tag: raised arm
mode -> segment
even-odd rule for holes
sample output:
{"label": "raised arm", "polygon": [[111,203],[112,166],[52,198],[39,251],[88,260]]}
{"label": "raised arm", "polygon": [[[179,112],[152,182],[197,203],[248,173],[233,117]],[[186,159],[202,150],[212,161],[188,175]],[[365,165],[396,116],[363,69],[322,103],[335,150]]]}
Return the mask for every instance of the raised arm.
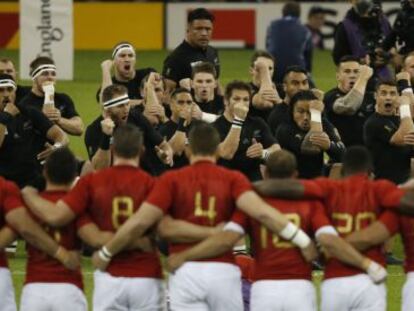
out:
{"label": "raised arm", "polygon": [[319,154],[323,149],[312,142],[312,135],[316,134],[317,135],[323,133],[322,122],[322,114],[324,107],[322,100],[316,99],[318,100],[312,100],[309,105],[310,107],[311,122],[310,129],[304,138],[301,147],[301,151],[305,154]]}
{"label": "raised arm", "polygon": [[231,127],[224,141],[220,143],[219,148],[219,153],[220,157],[225,158],[223,159],[231,160],[234,156],[238,149],[240,140],[240,136],[242,129],[244,123],[248,112],[248,108],[237,102],[234,107],[234,116]]}
{"label": "raised arm", "polygon": [[366,65],[361,65],[360,70],[359,76],[355,84],[352,88],[346,95],[335,100],[333,107],[333,111],[338,114],[349,115],[354,115],[362,105],[364,97],[367,84],[373,73],[373,69]]}

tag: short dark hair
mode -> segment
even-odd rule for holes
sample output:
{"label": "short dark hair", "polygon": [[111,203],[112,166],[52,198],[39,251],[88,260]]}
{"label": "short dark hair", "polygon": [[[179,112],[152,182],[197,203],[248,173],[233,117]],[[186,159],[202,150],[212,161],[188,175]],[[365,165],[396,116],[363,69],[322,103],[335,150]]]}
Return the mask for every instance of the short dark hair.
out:
{"label": "short dark hair", "polygon": [[116,94],[117,95],[128,94],[128,91],[126,87],[122,85],[118,84],[113,84],[108,86],[103,90],[102,97],[102,101],[105,102],[110,100],[114,98]]}
{"label": "short dark hair", "polygon": [[204,8],[196,8],[188,13],[187,19],[187,23],[191,23],[195,20],[209,20],[212,22],[214,22],[215,18],[213,14],[211,12]]}
{"label": "short dark hair", "polygon": [[360,64],[361,63],[359,58],[355,56],[351,55],[346,55],[342,57],[341,57],[338,63],[338,68],[342,63],[349,62],[356,62]]}
{"label": "short dark hair", "polygon": [[60,185],[68,185],[73,182],[77,175],[77,161],[74,155],[70,149],[66,147],[62,147],[57,149],[50,154],[47,158],[44,167],[45,176],[47,180],[55,184]]}
{"label": "short dark hair", "polygon": [[318,14],[326,14],[327,12],[327,10],[322,7],[318,6],[312,6],[308,12],[308,18]]}
{"label": "short dark hair", "polygon": [[359,173],[365,173],[363,172],[370,173],[373,169],[373,164],[371,155],[367,148],[363,146],[350,146],[346,151],[343,158],[343,162],[342,171],[343,175],[349,175]]}
{"label": "short dark hair", "polygon": [[40,56],[33,60],[30,64],[30,75],[32,75],[33,71],[37,68],[42,65],[53,65],[55,64],[53,60],[49,57],[44,56]]}
{"label": "short dark hair", "polygon": [[251,57],[250,62],[250,66],[253,67],[255,62],[259,57],[263,57],[272,60],[274,64],[275,63],[275,59],[274,58],[269,52],[262,50],[257,50]]}
{"label": "short dark hair", "polygon": [[295,65],[294,65],[286,68],[283,78],[283,82],[285,82],[287,78],[288,75],[293,72],[296,73],[302,73],[306,75],[306,77],[308,73],[307,72],[303,67]]}
{"label": "short dark hair", "polygon": [[188,89],[180,87],[175,89],[174,90],[171,95],[171,99],[175,99],[178,94],[185,93],[190,94],[192,96],[191,92]]}
{"label": "short dark hair", "polygon": [[194,155],[209,156],[214,156],[220,143],[220,136],[216,128],[210,124],[203,122],[199,122],[190,130],[188,140],[189,138],[189,145],[191,150]]}
{"label": "short dark hair", "polygon": [[127,44],[132,46],[133,47],[134,47],[132,43],[128,41],[121,41],[117,43],[112,47],[112,51],[113,50],[118,46],[123,44]]}
{"label": "short dark hair", "polygon": [[394,87],[398,88],[397,87],[397,83],[393,80],[388,79],[386,80],[379,80],[377,83],[375,87],[375,91],[379,91],[377,90],[383,85]]}
{"label": "short dark hair", "polygon": [[128,159],[132,159],[140,155],[143,143],[143,136],[141,131],[135,126],[131,124],[125,124],[117,127],[113,134],[113,150],[116,155],[123,158]]}
{"label": "short dark hair", "polygon": [[196,74],[199,73],[208,73],[213,75],[214,79],[218,78],[217,77],[217,72],[213,64],[209,62],[201,62],[193,67],[192,70],[192,76],[191,74],[192,80]]}
{"label": "short dark hair", "polygon": [[243,81],[238,80],[234,80],[232,81],[226,85],[225,92],[225,99],[229,100],[234,90],[244,90],[248,92],[250,97],[251,97],[252,90],[249,84]]}
{"label": "short dark hair", "polygon": [[281,149],[271,153],[268,157],[266,161],[266,168],[270,178],[291,178],[297,169],[297,162],[294,154],[289,151]]}
{"label": "short dark hair", "polygon": [[8,74],[0,74],[0,80],[4,80],[8,79],[14,81],[14,78]]}
{"label": "short dark hair", "polygon": [[288,2],[283,6],[282,10],[282,14],[283,16],[287,16],[300,17],[301,12],[300,5],[299,3],[295,2]]}
{"label": "short dark hair", "polygon": [[294,106],[300,101],[309,101],[317,99],[317,98],[311,90],[304,90],[297,92],[291,99],[289,105],[293,115]]}
{"label": "short dark hair", "polygon": [[14,66],[14,63],[11,59],[7,58],[0,58],[0,63],[9,63],[9,62],[13,64]]}

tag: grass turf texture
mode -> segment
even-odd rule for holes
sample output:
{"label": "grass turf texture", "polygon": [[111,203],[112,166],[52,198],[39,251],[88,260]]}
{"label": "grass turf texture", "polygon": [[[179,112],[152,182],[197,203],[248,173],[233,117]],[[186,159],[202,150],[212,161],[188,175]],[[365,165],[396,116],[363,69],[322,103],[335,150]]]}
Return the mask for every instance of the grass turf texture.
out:
{"label": "grass turf texture", "polygon": [[[100,110],[95,98],[96,91],[100,84],[100,63],[111,55],[111,51],[84,51],[75,53],[75,80],[70,82],[58,81],[56,91],[68,93],[72,98],[80,115],[85,123],[85,127],[99,115]],[[250,57],[254,51],[250,50],[221,50],[220,54],[221,62],[221,81],[223,85],[234,79],[249,80],[248,70]],[[313,75],[317,87],[325,91],[335,86],[335,69],[328,51],[316,52],[314,56]],[[388,268],[389,275],[387,283],[388,297],[388,311],[395,311],[400,310],[401,298],[401,289],[405,278],[401,267],[392,266]],[[19,302],[25,275],[25,256],[22,243],[20,243],[17,256],[9,261],[14,281],[17,302]],[[163,60],[168,53],[165,51],[147,51],[137,53],[137,67],[153,67],[161,72]],[[93,271],[89,259],[83,259],[83,268],[86,293],[91,310],[91,302],[93,283]],[[86,152],[82,138],[72,137],[70,146],[76,154],[86,158]],[[5,57],[11,58],[18,65],[18,51],[4,51],[0,51],[0,58]],[[395,253],[398,257],[402,257],[402,248],[399,239],[395,244]],[[317,274],[314,279],[315,283],[319,286],[321,275]],[[30,81],[23,81],[22,85],[29,85]]]}

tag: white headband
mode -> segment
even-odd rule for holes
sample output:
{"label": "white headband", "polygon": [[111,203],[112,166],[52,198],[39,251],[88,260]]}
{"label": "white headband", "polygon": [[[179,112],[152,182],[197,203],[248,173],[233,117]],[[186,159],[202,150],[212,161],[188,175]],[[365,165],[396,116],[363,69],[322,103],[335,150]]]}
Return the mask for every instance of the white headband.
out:
{"label": "white headband", "polygon": [[116,97],[103,103],[102,105],[104,109],[108,109],[109,108],[118,106],[123,104],[127,104],[129,102],[129,98],[127,94],[126,94],[118,97]]}
{"label": "white headband", "polygon": [[115,47],[113,51],[112,56],[113,60],[121,51],[129,50],[127,51],[132,51],[135,56],[135,51],[133,46],[129,44],[125,43],[124,44],[120,44]]}
{"label": "white headband", "polygon": [[10,79],[3,79],[1,80],[0,81],[0,87],[12,87],[14,91],[15,90],[17,89],[17,85],[16,85],[15,81],[14,81]]}
{"label": "white headband", "polygon": [[51,71],[56,72],[56,66],[52,64],[44,64],[46,65],[41,65],[36,68],[32,73],[32,80],[33,80],[39,76],[41,74],[46,71]]}

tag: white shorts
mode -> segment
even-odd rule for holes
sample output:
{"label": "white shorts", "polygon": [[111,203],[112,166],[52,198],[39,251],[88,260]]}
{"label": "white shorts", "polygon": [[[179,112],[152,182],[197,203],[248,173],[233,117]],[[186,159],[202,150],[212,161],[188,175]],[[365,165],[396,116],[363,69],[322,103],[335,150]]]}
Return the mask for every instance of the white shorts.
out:
{"label": "white shorts", "polygon": [[316,294],[315,288],[312,282],[308,280],[263,280],[261,281],[257,281],[253,283],[252,288],[250,306],[250,311],[317,311]]}
{"label": "white shorts", "polygon": [[211,262],[187,262],[174,273],[169,276],[170,311],[238,311],[243,310],[241,275],[240,269],[235,265],[227,263]]}
{"label": "white shorts", "polygon": [[0,311],[17,311],[12,280],[10,271],[6,268],[2,267],[0,269]]}
{"label": "white shorts", "polygon": [[321,291],[321,311],[346,311],[350,310],[355,311],[386,311],[386,289],[384,284],[374,284],[367,274],[358,274],[358,275],[347,277],[334,278],[323,281]]}
{"label": "white shorts", "polygon": [[111,310],[124,311],[159,311],[164,310],[164,294],[162,282],[160,279],[153,278],[133,277],[116,277],[112,276],[108,273],[95,270],[94,278],[93,311],[107,311]]}
{"label": "white shorts", "polygon": [[403,287],[402,294],[402,311],[410,311],[414,310],[414,272],[410,272],[408,273],[407,274],[406,281]]}
{"label": "white shorts", "polygon": [[61,311],[88,311],[87,302],[84,293],[75,285],[67,283],[29,283],[23,287],[21,299],[20,311],[46,310]]}

